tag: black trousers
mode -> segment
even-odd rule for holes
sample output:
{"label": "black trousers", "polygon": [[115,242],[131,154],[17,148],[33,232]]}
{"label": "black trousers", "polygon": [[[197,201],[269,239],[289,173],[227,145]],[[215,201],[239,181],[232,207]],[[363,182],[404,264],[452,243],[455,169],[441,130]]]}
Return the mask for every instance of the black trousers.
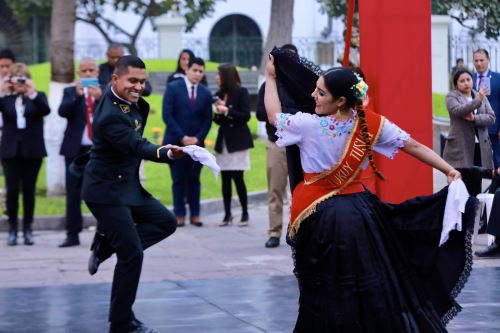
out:
{"label": "black trousers", "polygon": [[[82,222],[83,222],[81,210],[81,178],[75,175],[69,171],[69,167],[75,157],[65,157],[66,171],[65,182],[66,180],[66,229],[68,237],[76,237],[82,230]],[[89,151],[91,146],[82,145],[77,156]]]}
{"label": "black trousers", "polygon": [[11,229],[17,229],[19,201],[19,194],[22,193],[23,197],[23,230],[30,229],[33,221],[35,202],[35,190],[37,177],[42,163],[42,158],[31,159],[22,157],[18,155],[14,158],[2,159],[2,166],[3,166],[7,192],[7,214]]}
{"label": "black trousers", "polygon": [[134,206],[114,205],[107,205],[85,202],[97,220],[97,231],[104,235],[110,246],[117,255],[117,261],[114,272],[111,294],[111,300],[109,316],[109,321],[113,323],[125,323],[133,318],[132,306],[135,300],[143,261],[143,250],[155,244],[169,236],[175,231],[177,224],[176,217],[157,200],[151,197],[141,205]]}
{"label": "black trousers", "polygon": [[248,214],[247,205],[248,207],[247,191],[246,186],[244,180],[244,175],[243,171],[221,171],[222,181],[222,190],[224,206],[225,214],[225,219],[231,215],[232,186],[231,180],[235,180],[234,181],[242,210],[242,214]]}

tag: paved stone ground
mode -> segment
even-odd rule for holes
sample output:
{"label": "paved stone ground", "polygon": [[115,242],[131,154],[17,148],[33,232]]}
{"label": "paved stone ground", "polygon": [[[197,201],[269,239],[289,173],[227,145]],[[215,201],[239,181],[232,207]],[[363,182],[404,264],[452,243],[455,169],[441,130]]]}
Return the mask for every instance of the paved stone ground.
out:
{"label": "paved stone ground", "polygon": [[[229,332],[233,333],[268,332],[291,332],[296,318],[298,290],[292,271],[290,249],[285,243],[275,249],[266,249],[263,244],[267,239],[267,207],[262,203],[254,203],[250,208],[250,226],[244,229],[233,226],[225,228],[218,227],[222,214],[216,213],[204,217],[205,225],[201,228],[188,226],[178,229],[174,235],[146,251],[141,282],[135,309],[137,316],[161,332]],[[56,247],[64,238],[64,231],[35,231],[35,247],[20,246],[6,247],[6,232],[0,234],[0,333],[45,332],[49,333],[76,332],[105,332],[114,258],[103,263],[95,276],[88,276],[86,266],[93,230],[86,230],[81,234],[82,246],[62,249]],[[458,301],[465,309],[448,327],[450,332],[500,332],[500,259],[475,260],[473,273]],[[481,236],[475,248],[484,247],[485,236]],[[236,207],[236,221],[239,212]]]}

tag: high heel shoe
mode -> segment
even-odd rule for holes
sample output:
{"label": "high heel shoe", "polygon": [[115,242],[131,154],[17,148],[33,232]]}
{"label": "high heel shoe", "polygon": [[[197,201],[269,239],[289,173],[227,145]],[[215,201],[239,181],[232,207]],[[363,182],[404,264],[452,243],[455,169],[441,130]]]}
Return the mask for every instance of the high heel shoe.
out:
{"label": "high heel shoe", "polygon": [[228,224],[232,224],[233,216],[231,215],[227,216],[225,216],[223,221],[217,225],[220,227],[224,227],[230,225]]}
{"label": "high heel shoe", "polygon": [[241,217],[241,219],[239,223],[238,222],[238,227],[245,227],[249,225],[249,217],[248,213],[243,213]]}

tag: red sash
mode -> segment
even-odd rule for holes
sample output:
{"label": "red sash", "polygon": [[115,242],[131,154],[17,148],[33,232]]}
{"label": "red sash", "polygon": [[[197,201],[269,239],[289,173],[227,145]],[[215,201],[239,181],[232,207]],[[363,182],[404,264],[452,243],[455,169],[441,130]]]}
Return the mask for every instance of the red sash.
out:
{"label": "red sash", "polygon": [[[342,156],[336,164],[332,168],[321,173],[304,173],[304,181],[298,184],[295,189],[292,196],[292,202],[290,210],[290,223],[288,229],[289,236],[294,238],[300,226],[300,223],[315,212],[317,204],[332,196],[339,194],[348,194],[361,192],[365,191],[359,173],[361,168],[368,155],[362,135],[361,127],[357,118],[353,127],[353,130],[348,140]],[[385,117],[372,112],[364,112],[368,127],[368,131],[372,144],[377,141],[381,131]]]}

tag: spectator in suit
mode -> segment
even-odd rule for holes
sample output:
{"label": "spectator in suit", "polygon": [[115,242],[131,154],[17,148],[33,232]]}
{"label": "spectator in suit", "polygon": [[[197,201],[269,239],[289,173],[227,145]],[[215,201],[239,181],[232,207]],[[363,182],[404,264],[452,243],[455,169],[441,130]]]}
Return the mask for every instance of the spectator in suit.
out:
{"label": "spectator in suit", "polygon": [[246,186],[244,180],[244,171],[250,169],[250,160],[249,149],[253,147],[253,139],[247,123],[250,119],[250,104],[248,90],[241,86],[241,81],[235,65],[227,63],[219,65],[216,77],[216,82],[220,89],[216,93],[214,121],[219,127],[215,147],[217,163],[221,167],[222,187],[225,214],[223,220],[219,225],[221,227],[229,225],[233,218],[231,211],[232,187],[232,181],[234,181],[242,210],[241,218],[238,226],[243,227],[248,225],[249,219]]}
{"label": "spectator in suit", "polygon": [[[107,55],[107,62],[99,65],[99,74],[98,78],[100,86],[104,89],[110,84],[113,72],[116,64],[119,58],[125,54],[123,46],[119,44],[112,43],[108,47],[106,55]],[[146,86],[142,96],[149,96],[152,92],[152,88],[150,83],[146,79]]]}
{"label": "spectator in suit", "polygon": [[[272,248],[279,246],[283,225],[283,203],[286,196],[286,191],[288,176],[288,172],[286,152],[286,148],[276,146],[277,135],[275,135],[276,131],[276,127],[268,122],[267,114],[264,103],[265,82],[259,89],[259,94],[258,105],[256,115],[258,120],[265,122],[266,130],[268,138],[266,150],[268,195],[268,205],[269,227],[268,231],[269,239],[265,242],[265,247]],[[283,88],[278,82],[278,91],[283,109],[288,109],[284,112],[290,113],[288,107],[294,109],[291,113],[295,113],[296,105]],[[284,44],[281,48],[289,51],[298,54],[297,48],[291,44]]]}
{"label": "spectator in suit", "polygon": [[[60,151],[60,154],[65,157],[66,171],[66,238],[58,247],[66,247],[75,246],[80,244],[79,235],[82,229],[81,196],[81,186],[80,179],[71,172],[69,167],[74,158],[89,151],[92,144],[92,124],[93,112],[103,93],[99,85],[84,87],[80,80],[76,80],[75,86],[65,88],[62,101],[58,111],[59,115],[67,119],[67,125]],[[98,77],[98,68],[95,60],[91,58],[84,58],[79,62],[78,74],[81,79]]]}
{"label": "spectator in suit", "polygon": [[484,86],[480,86],[478,91],[473,90],[473,80],[472,75],[467,69],[459,69],[455,74],[453,80],[455,90],[449,92],[446,97],[446,104],[450,117],[450,128],[443,154],[444,160],[454,167],[462,174],[462,178],[470,194],[474,196],[481,192],[481,175],[474,171],[473,166],[493,169],[493,163],[492,150],[488,132],[488,126],[495,124],[495,115],[486,96],[487,91]]}
{"label": "spectator in suit", "polygon": [[168,76],[167,83],[167,85],[171,82],[175,80],[184,78],[189,64],[189,60],[195,57],[193,52],[189,49],[184,49],[180,52],[177,63],[176,71]]}
{"label": "spectator in suit", "polygon": [[491,86],[487,94],[487,98],[495,114],[496,118],[496,122],[488,127],[488,131],[493,150],[493,160],[495,168],[500,167],[500,143],[499,139],[500,133],[500,74],[489,69],[490,60],[488,51],[484,49],[479,49],[473,52],[473,59],[476,72],[473,76],[473,86],[477,92],[483,84],[483,77],[489,77]]}
{"label": "spectator in suit", "polygon": [[50,110],[45,93],[37,91],[31,77],[27,66],[21,63],[17,63],[12,66],[10,74],[10,82],[12,86],[12,94],[0,98],[0,108],[4,125],[2,140],[0,146],[0,156],[3,168],[7,190],[7,212],[10,229],[8,239],[8,246],[17,245],[18,209],[19,194],[22,193],[23,199],[23,228],[25,245],[34,245],[32,227],[35,203],[35,190],[36,182],[43,158],[46,154],[43,132],[43,117],[49,114]]}
{"label": "spectator in suit", "polygon": [[[212,115],[211,94],[207,87],[199,83],[203,77],[205,62],[200,58],[191,58],[184,79],[175,80],[167,85],[163,98],[163,119],[167,127],[164,136],[163,144],[170,144],[182,146],[193,145],[204,147],[204,141],[210,128]],[[183,159],[169,165],[171,173],[174,210],[179,227],[185,226],[185,197],[189,206],[191,224],[201,227],[202,223],[200,219],[200,180],[201,164],[190,159]]]}

